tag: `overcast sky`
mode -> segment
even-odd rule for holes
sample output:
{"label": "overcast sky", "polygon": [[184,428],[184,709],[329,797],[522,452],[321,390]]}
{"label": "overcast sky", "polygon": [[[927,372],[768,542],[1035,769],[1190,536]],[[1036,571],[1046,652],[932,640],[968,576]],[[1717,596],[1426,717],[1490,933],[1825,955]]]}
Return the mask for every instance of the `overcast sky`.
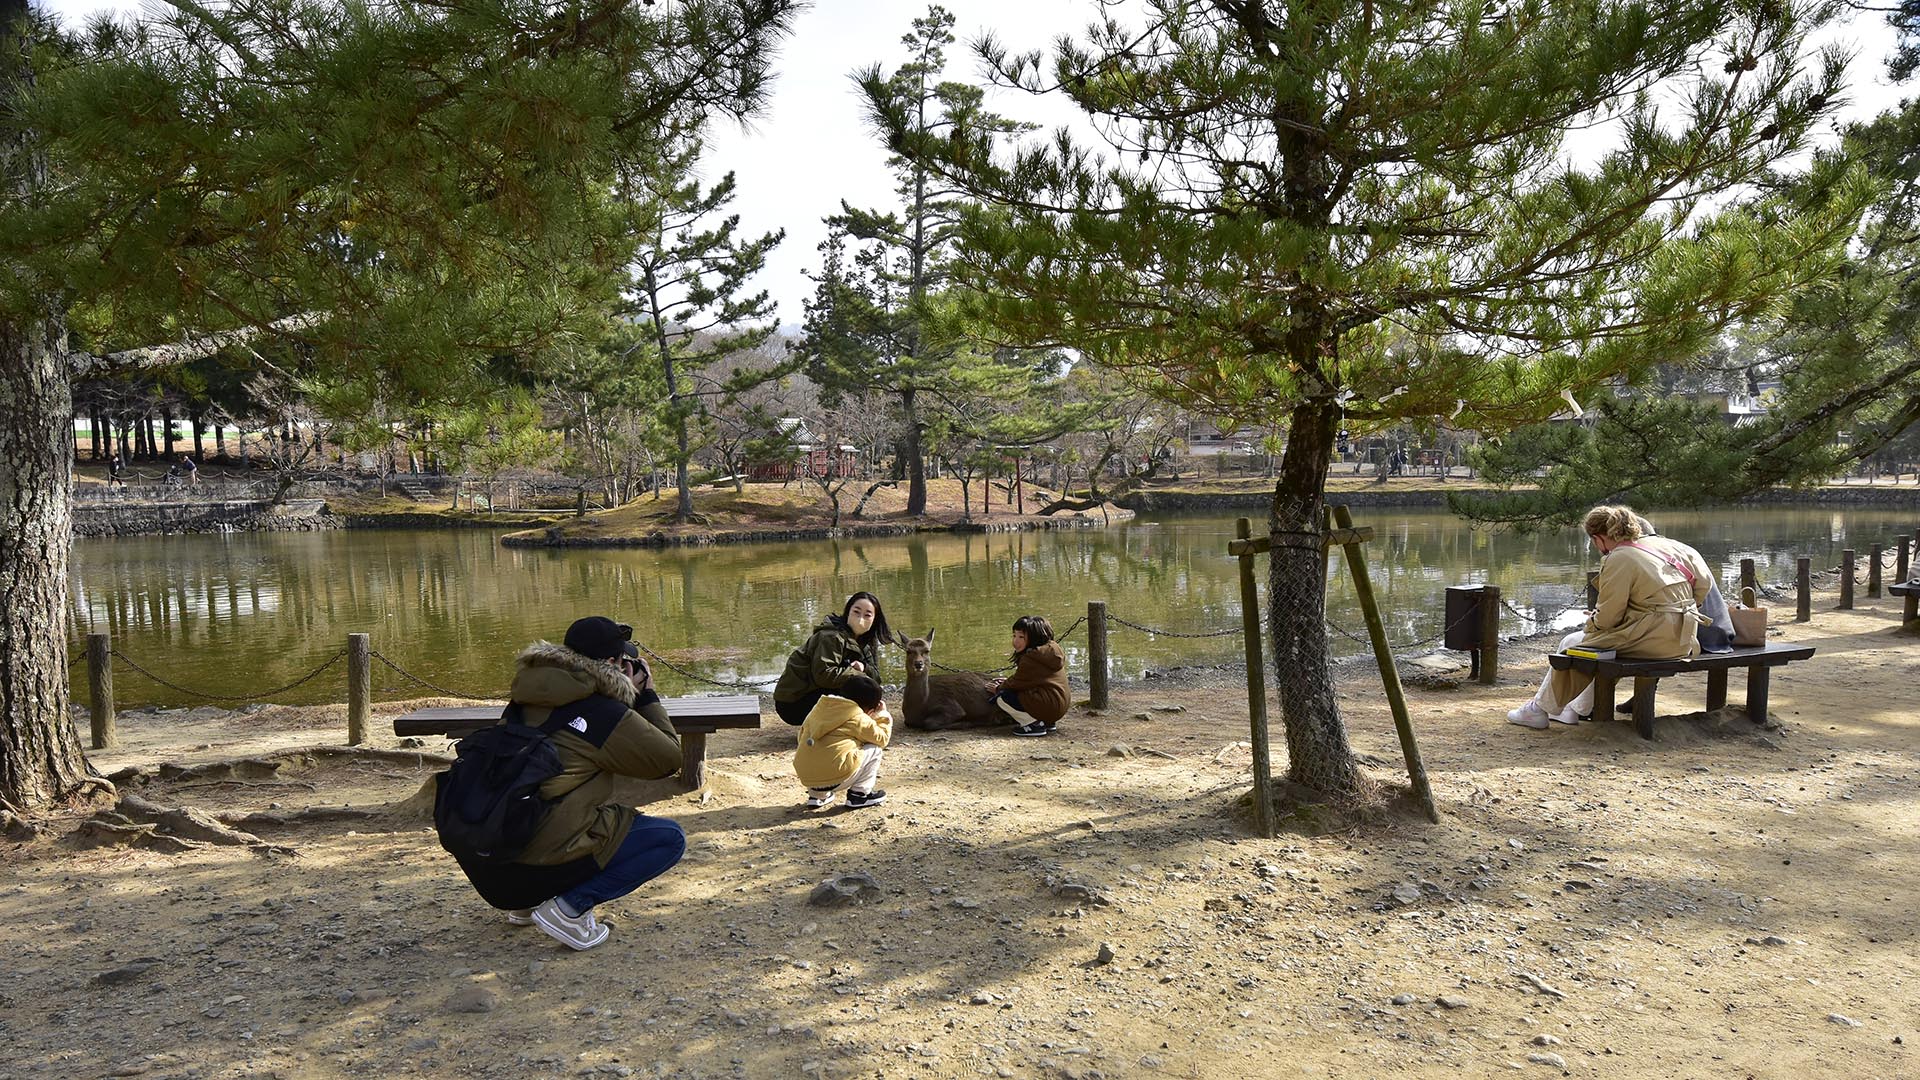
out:
{"label": "overcast sky", "polygon": [[[784,227],[788,238],[772,256],[760,283],[778,301],[782,323],[798,324],[810,287],[802,272],[818,265],[817,245],[826,235],[821,218],[836,211],[843,197],[860,206],[885,206],[893,199],[882,150],[865,126],[849,72],[874,61],[891,68],[903,58],[899,38],[926,5],[910,0],[816,0],[813,8],[798,18],[795,33],[782,48],[770,110],[744,130],[730,126],[716,132],[706,174],[710,180],[732,169],[738,176],[738,193],[733,207],[741,214],[743,233],[753,235]],[[989,28],[1018,52],[1046,46],[1062,32],[1078,32],[1095,14],[1090,0],[947,0],[960,40],[949,52],[953,78],[974,78],[967,43]],[[1847,43],[1855,52],[1845,119],[1869,117],[1895,104],[1902,94],[1886,82],[1884,62],[1894,38],[1879,14],[1858,14],[1821,38]],[[1063,107],[1012,94],[992,100],[993,108],[1013,116],[1054,126],[1068,119]],[[100,11],[134,11],[142,5],[111,0],[37,0],[69,21]]]}

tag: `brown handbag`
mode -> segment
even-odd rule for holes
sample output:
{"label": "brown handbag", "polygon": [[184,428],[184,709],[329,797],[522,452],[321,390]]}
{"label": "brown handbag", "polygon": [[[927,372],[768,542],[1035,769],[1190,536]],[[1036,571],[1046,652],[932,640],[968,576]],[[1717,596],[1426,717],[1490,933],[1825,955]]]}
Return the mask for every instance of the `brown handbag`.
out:
{"label": "brown handbag", "polygon": [[1743,604],[1729,607],[1729,615],[1733,626],[1732,643],[1736,646],[1759,646],[1765,644],[1767,634],[1768,608],[1754,603],[1753,589],[1743,589]]}

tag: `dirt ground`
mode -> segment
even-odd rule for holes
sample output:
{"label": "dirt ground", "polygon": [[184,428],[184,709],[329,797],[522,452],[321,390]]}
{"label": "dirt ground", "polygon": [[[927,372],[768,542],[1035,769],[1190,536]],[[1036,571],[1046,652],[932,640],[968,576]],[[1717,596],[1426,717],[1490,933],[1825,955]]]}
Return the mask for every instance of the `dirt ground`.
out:
{"label": "dirt ground", "polygon": [[[886,757],[884,806],[805,813],[788,765],[793,735],[782,723],[714,736],[708,791],[686,795],[667,782],[633,785],[633,798],[688,829],[689,857],[669,874],[600,910],[616,927],[607,946],[576,954],[478,902],[408,798],[435,766],[416,755],[317,755],[342,732],[339,708],[124,715],[122,747],[93,759],[104,774],[139,766],[151,779],[122,786],[155,803],[237,814],[351,806],[373,815],[278,826],[252,819],[260,846],[86,847],[67,819],[33,842],[0,844],[0,1077],[995,1077],[1482,1076],[1504,1073],[1668,1077],[1919,1076],[1915,880],[1920,861],[1920,711],[1913,706],[1920,637],[1898,634],[1895,602],[1871,601],[1780,632],[1821,652],[1773,676],[1774,729],[1755,728],[1737,710],[1680,716],[1705,695],[1698,678],[1664,682],[1658,739],[1644,743],[1621,721],[1533,732],[1503,722],[1537,677],[1541,642],[1506,649],[1497,688],[1408,663],[1410,709],[1445,817],[1437,826],[1403,816],[1321,837],[1254,838],[1238,801],[1250,785],[1244,683],[1238,672],[1187,673],[1123,688],[1102,716],[1077,708],[1046,741],[981,731],[906,735]],[[1375,776],[1397,775],[1398,746],[1377,680],[1363,669],[1343,679],[1344,715]],[[810,907],[816,883],[851,871],[872,874],[882,893],[864,905]],[[266,764],[158,770],[249,758]]]}

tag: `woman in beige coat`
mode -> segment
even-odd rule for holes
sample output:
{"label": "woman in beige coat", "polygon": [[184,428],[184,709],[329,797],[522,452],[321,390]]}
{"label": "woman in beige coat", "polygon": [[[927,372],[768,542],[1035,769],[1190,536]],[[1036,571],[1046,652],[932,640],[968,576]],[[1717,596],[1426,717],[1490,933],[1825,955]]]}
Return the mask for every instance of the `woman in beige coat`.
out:
{"label": "woman in beige coat", "polygon": [[[1597,603],[1582,631],[1563,640],[1561,649],[1577,644],[1642,659],[1688,658],[1699,651],[1697,628],[1706,620],[1699,607],[1714,587],[1714,571],[1693,548],[1665,537],[1647,535],[1644,519],[1625,506],[1596,506],[1584,519],[1585,532],[1604,558],[1596,583]],[[1511,723],[1539,730],[1552,721],[1574,725],[1585,715],[1578,708],[1593,677],[1574,670],[1551,670],[1533,699],[1507,714]],[[1590,710],[1590,695],[1583,698]]]}

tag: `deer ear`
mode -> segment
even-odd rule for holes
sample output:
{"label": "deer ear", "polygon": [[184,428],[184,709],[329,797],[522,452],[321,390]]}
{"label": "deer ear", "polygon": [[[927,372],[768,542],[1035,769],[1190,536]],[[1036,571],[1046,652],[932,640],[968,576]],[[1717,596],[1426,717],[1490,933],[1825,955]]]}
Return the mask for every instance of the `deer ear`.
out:
{"label": "deer ear", "polygon": [[935,631],[931,628],[925,636],[925,639],[930,646],[934,638]]}

